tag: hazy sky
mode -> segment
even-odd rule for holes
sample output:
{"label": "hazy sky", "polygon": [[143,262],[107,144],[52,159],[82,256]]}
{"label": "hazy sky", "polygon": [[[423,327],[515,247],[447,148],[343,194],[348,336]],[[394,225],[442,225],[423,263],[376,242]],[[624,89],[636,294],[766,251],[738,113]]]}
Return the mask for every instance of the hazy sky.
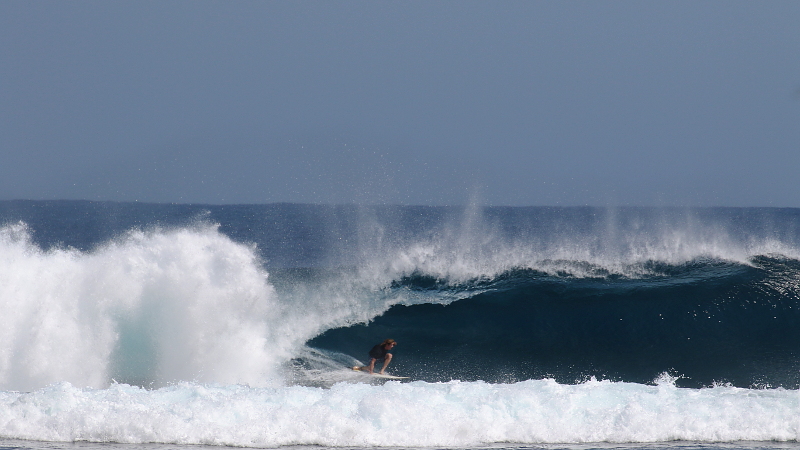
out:
{"label": "hazy sky", "polygon": [[711,1],[549,2],[403,2],[17,1],[0,1],[0,199],[76,199],[163,202],[242,203],[290,202],[343,203],[462,204],[471,201],[497,205],[648,205],[800,206],[800,2]]}

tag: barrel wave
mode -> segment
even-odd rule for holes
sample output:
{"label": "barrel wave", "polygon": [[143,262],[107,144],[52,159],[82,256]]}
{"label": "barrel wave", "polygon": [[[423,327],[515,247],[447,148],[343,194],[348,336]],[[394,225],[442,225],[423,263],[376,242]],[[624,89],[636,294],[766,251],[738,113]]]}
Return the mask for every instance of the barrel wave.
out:
{"label": "barrel wave", "polygon": [[[649,265],[653,275],[641,278],[609,277],[587,278],[562,277],[528,269],[514,269],[487,280],[475,281],[473,288],[481,292],[450,304],[398,305],[369,323],[331,330],[311,341],[312,345],[358,355],[358,344],[383,335],[400,336],[404,343],[398,350],[397,371],[415,373],[431,381],[470,380],[505,382],[549,377],[566,384],[594,378],[647,383],[666,372],[678,378],[677,385],[698,387],[729,383],[738,386],[782,386],[796,389],[800,380],[800,367],[796,356],[800,350],[800,294],[798,288],[800,261],[777,256],[758,256],[746,264],[715,260],[699,260],[680,265]],[[394,286],[414,291],[447,290],[429,277],[413,275],[397,281]]]}
{"label": "barrel wave", "polygon": [[[800,311],[800,210],[757,208],[515,208],[322,205],[158,205],[99,202],[0,202],[0,437],[25,440],[200,444],[264,447],[285,445],[372,446],[475,446],[499,443],[661,442],[679,439],[698,441],[796,441],[800,436]],[[411,382],[379,381],[348,369],[363,362],[371,345],[390,337],[399,341],[389,371],[411,377]]]}

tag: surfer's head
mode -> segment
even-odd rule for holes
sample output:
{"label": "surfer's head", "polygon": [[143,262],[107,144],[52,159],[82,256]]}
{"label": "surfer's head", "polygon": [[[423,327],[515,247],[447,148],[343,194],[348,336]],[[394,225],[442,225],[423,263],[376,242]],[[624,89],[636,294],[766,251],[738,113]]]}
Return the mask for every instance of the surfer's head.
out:
{"label": "surfer's head", "polygon": [[398,343],[395,340],[391,339],[387,339],[380,345],[385,348],[388,347],[392,347]]}

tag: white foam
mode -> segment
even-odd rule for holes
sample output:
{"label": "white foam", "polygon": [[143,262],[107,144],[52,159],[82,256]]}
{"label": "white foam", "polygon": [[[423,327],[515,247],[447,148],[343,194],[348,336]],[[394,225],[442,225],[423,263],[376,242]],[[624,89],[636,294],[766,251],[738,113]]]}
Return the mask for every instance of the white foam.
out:
{"label": "white foam", "polygon": [[0,309],[0,386],[7,389],[34,389],[54,382],[67,381],[79,386],[104,387],[112,377],[132,378],[141,377],[143,382],[165,383],[175,380],[189,380],[263,384],[275,379],[278,365],[289,356],[292,344],[285,341],[293,336],[280,326],[282,310],[252,247],[236,244],[209,225],[200,225],[193,229],[134,231],[92,252],[84,253],[71,249],[59,249],[43,252],[31,243],[24,223],[3,228],[0,234]]}
{"label": "white foam", "polygon": [[332,327],[368,321],[394,304],[408,302],[403,293],[385,291],[386,286],[350,273],[328,279],[299,281],[279,294],[269,282],[255,247],[238,243],[219,232],[217,225],[201,223],[189,228],[134,230],[87,253],[68,248],[43,251],[32,243],[27,225],[21,223],[0,228],[0,327],[0,389],[31,390],[64,380],[76,386],[105,387],[113,381],[155,387],[178,381],[245,383],[253,386],[282,385],[293,377],[286,378],[286,361],[303,354],[305,341]]}
{"label": "white foam", "polygon": [[490,443],[551,443],[705,441],[784,441],[800,439],[800,392],[784,390],[757,390],[722,387],[699,389],[680,389],[668,382],[653,386],[592,380],[581,385],[561,385],[549,379],[508,384],[489,384],[481,382],[411,383],[388,382],[381,386],[340,383],[329,389],[296,386],[290,387],[254,388],[238,385],[206,385],[185,383],[152,391],[118,384],[102,390],[78,389],[64,382],[30,393],[0,392],[0,434],[3,438],[97,442],[203,444],[260,447],[287,445],[366,446],[471,446]]}

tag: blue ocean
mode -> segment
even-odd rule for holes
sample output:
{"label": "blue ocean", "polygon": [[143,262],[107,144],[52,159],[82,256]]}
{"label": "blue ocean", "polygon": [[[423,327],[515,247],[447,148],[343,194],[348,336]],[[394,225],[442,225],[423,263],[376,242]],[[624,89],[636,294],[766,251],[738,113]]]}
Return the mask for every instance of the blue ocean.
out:
{"label": "blue ocean", "polygon": [[[0,449],[191,448],[195,446],[393,448],[692,449],[797,448],[800,435],[800,209],[754,208],[437,207],[282,204],[250,205],[153,204],[73,201],[3,201],[0,212]],[[350,369],[367,361],[369,348],[387,338],[398,341],[388,372],[408,380],[384,380]]]}

